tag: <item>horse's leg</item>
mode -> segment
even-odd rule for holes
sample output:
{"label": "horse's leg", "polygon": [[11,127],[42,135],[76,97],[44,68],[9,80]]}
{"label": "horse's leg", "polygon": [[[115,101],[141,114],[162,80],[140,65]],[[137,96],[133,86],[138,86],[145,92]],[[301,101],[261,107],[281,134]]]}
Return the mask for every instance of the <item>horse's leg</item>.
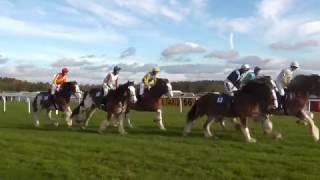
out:
{"label": "horse's leg", "polygon": [[214,117],[210,116],[208,116],[208,118],[204,124],[203,127],[204,136],[207,137],[211,137],[213,136],[210,129],[211,125],[214,121],[215,120]]}
{"label": "horse's leg", "polygon": [[33,114],[35,122],[35,126],[38,127],[40,126],[39,118],[40,112],[42,110],[38,109],[33,113]]}
{"label": "horse's leg", "polygon": [[95,107],[91,107],[88,113],[87,112],[87,116],[82,125],[81,128],[84,129],[87,127],[89,122],[93,115],[96,111],[96,108]]}
{"label": "horse's leg", "polygon": [[310,114],[310,112],[309,114],[306,110],[302,110],[301,113],[302,118],[306,121],[309,127],[311,133],[313,137],[316,142],[319,141],[319,130],[317,126],[315,124]]}
{"label": "horse's leg", "polygon": [[115,116],[118,122],[118,130],[121,135],[123,135],[127,134],[127,133],[124,128],[124,122],[123,124],[124,118],[124,113],[119,113],[121,114],[118,114]]}
{"label": "horse's leg", "polygon": [[58,121],[56,119],[52,118],[52,110],[48,109],[47,112],[47,116],[49,120],[49,121],[53,122],[54,126],[58,127],[59,125]]}
{"label": "horse's leg", "polygon": [[227,130],[226,129],[225,121],[223,117],[219,117],[215,119],[217,120],[215,121],[219,122],[219,123],[223,129],[223,130]]}
{"label": "horse's leg", "polygon": [[155,121],[158,127],[162,130],[166,130],[166,129],[163,124],[162,117],[162,110],[160,109],[158,109],[156,113],[156,117],[154,121]]}
{"label": "horse's leg", "polygon": [[250,132],[248,126],[248,119],[246,118],[240,118],[241,130],[246,139],[247,142],[250,143],[255,143],[256,141],[256,139],[252,138],[250,134]]}
{"label": "horse's leg", "polygon": [[134,126],[132,124],[128,113],[125,113],[125,121],[130,128],[134,128]]}
{"label": "horse's leg", "polygon": [[65,111],[65,120],[67,124],[68,127],[70,128],[72,125],[72,119],[70,118],[72,113],[71,108],[70,110],[70,106],[68,106]]}
{"label": "horse's leg", "polygon": [[237,130],[240,130],[241,128],[241,124],[237,118],[232,118],[232,123],[234,124],[234,128]]}
{"label": "horse's leg", "polygon": [[110,125],[110,122],[109,122],[112,116],[112,113],[107,113],[107,118],[101,122],[100,127],[98,131],[98,133],[102,134],[106,128]]}
{"label": "horse's leg", "polygon": [[195,121],[191,120],[188,120],[186,125],[184,129],[183,135],[185,136],[189,136],[187,135],[190,134],[192,129],[193,123]]}
{"label": "horse's leg", "polygon": [[262,116],[261,117],[261,126],[265,134],[270,135],[272,138],[277,139],[282,139],[282,137],[281,133],[275,132],[273,130],[273,124],[270,118],[271,115],[264,115]]}

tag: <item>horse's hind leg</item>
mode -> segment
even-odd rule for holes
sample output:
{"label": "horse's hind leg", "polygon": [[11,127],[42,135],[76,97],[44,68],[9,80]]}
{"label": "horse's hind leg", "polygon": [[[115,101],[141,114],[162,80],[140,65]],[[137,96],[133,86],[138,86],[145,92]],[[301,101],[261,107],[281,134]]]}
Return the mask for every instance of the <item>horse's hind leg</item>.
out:
{"label": "horse's hind leg", "polygon": [[91,107],[88,113],[87,114],[86,112],[87,116],[82,125],[81,126],[82,129],[85,129],[88,125],[89,122],[96,110],[96,108],[95,107]]}
{"label": "horse's hind leg", "polygon": [[72,125],[72,119],[70,118],[72,113],[71,109],[69,108],[71,107],[67,107],[66,111],[65,112],[65,120],[67,124],[68,127],[70,128]]}
{"label": "horse's hind leg", "polygon": [[204,124],[203,127],[204,136],[207,137],[211,137],[213,136],[211,132],[211,128],[210,130],[211,125],[214,121],[214,117],[210,116],[208,116],[208,118]]}
{"label": "horse's hind leg", "polygon": [[34,118],[35,122],[35,126],[38,127],[40,126],[39,117],[40,113],[40,109],[39,109],[33,113]]}
{"label": "horse's hind leg", "polygon": [[158,109],[156,113],[156,116],[155,121],[158,127],[162,130],[166,130],[166,129],[163,124],[162,115],[162,110],[160,109]]}
{"label": "horse's hind leg", "polygon": [[116,119],[117,119],[119,123],[118,126],[118,130],[121,135],[123,135],[127,134],[127,133],[124,128],[124,122],[123,124],[124,118],[124,117],[123,113],[116,115]]}
{"label": "horse's hind leg", "polygon": [[47,116],[50,122],[53,122],[54,126],[58,127],[59,125],[58,121],[56,119],[52,118],[52,111],[51,110],[47,110]]}
{"label": "horse's hind leg", "polygon": [[301,113],[300,118],[303,118],[307,123],[309,127],[311,133],[313,137],[316,142],[319,141],[319,130],[317,126],[315,124],[313,120],[311,114],[306,111],[303,110]]}
{"label": "horse's hind leg", "polygon": [[109,123],[110,119],[111,121],[112,113],[107,113],[107,118],[101,122],[100,127],[98,131],[98,133],[102,134],[106,128],[110,125],[110,121]]}
{"label": "horse's hind leg", "polygon": [[129,114],[126,113],[125,116],[125,121],[130,128],[134,128],[134,127],[131,122],[129,115]]}
{"label": "horse's hind leg", "polygon": [[215,121],[219,122],[220,126],[224,129],[222,130],[226,130],[226,128],[225,121],[223,117],[219,117],[215,119],[217,120]]}
{"label": "horse's hind leg", "polygon": [[247,142],[250,143],[255,143],[256,141],[256,139],[252,138],[250,134],[250,132],[248,126],[248,122],[247,118],[240,118],[241,130],[243,134],[244,135]]}
{"label": "horse's hind leg", "polygon": [[261,116],[261,126],[265,134],[270,135],[271,135],[272,138],[277,139],[281,139],[282,137],[281,133],[275,132],[273,130],[273,126],[272,122],[270,118],[270,115],[264,115],[266,116]]}

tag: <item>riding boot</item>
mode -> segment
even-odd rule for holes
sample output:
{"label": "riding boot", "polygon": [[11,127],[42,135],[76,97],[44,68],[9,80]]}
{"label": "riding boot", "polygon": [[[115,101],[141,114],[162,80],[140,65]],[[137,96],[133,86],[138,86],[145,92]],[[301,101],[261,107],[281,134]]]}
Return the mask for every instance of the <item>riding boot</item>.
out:
{"label": "riding boot", "polygon": [[55,95],[51,95],[50,98],[50,100],[53,105],[56,111],[58,109],[56,104],[55,101]]}
{"label": "riding boot", "polygon": [[283,102],[281,102],[283,111],[285,115],[288,115],[286,103],[286,93],[285,95],[281,97],[281,101]]}

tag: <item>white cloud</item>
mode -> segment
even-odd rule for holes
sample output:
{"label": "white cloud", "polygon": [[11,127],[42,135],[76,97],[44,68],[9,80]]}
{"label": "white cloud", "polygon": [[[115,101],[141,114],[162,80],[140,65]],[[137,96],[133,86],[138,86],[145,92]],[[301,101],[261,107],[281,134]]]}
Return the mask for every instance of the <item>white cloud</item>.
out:
{"label": "white cloud", "polygon": [[300,35],[315,35],[320,34],[320,21],[311,21],[303,24],[299,27],[299,31]]}
{"label": "white cloud", "polygon": [[66,26],[55,24],[37,24],[2,16],[0,16],[0,31],[2,31],[11,34],[25,35],[29,35],[39,37],[56,38],[60,39],[76,41],[85,42],[99,42],[103,41],[114,42],[123,42],[127,40],[124,37],[112,31],[104,28],[86,28],[78,29],[80,28]]}
{"label": "white cloud", "polygon": [[8,58],[3,56],[3,55],[0,54],[0,64],[4,64],[8,62],[10,60]]}
{"label": "white cloud", "polygon": [[301,41],[291,44],[286,43],[282,42],[278,42],[270,44],[270,48],[274,49],[275,50],[289,50],[293,51],[294,50],[298,50],[306,48],[314,47],[318,47],[320,46],[320,42],[315,40],[304,40],[306,41]]}
{"label": "white cloud", "polygon": [[166,58],[171,58],[177,55],[184,55],[193,54],[202,53],[206,52],[206,49],[202,47],[198,44],[191,42],[187,42],[185,43],[177,44],[167,48],[166,49],[162,51],[162,56]]}
{"label": "white cloud", "polygon": [[279,17],[288,11],[292,5],[294,0],[262,0],[258,5],[258,12],[260,15],[262,17],[266,19],[270,19],[274,21],[277,21]]}
{"label": "white cloud", "polygon": [[238,51],[234,50],[227,50],[225,51],[215,50],[204,56],[206,58],[215,58],[227,60],[231,60],[237,58],[239,54]]}
{"label": "white cloud", "polygon": [[220,18],[215,18],[210,20],[207,24],[207,26],[214,29],[219,31],[220,32],[232,32],[247,33],[249,32],[257,25],[258,21],[253,17],[249,17],[247,18],[236,18],[232,19]]}
{"label": "white cloud", "polygon": [[62,58],[57,60],[50,65],[53,67],[65,67],[63,66],[74,67],[90,65],[93,63],[87,60],[77,60],[73,58]]}
{"label": "white cloud", "polygon": [[122,59],[127,57],[134,56],[136,52],[136,49],[133,47],[131,47],[125,50],[121,53],[120,58],[122,58]]}

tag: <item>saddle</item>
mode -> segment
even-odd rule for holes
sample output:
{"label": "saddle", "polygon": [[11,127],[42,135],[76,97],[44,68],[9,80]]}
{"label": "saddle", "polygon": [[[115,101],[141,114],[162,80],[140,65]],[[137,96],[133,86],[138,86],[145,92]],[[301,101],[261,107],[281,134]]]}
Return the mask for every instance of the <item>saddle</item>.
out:
{"label": "saddle", "polygon": [[223,94],[225,93],[221,94],[218,95],[215,103],[225,106],[229,109],[232,107],[234,99],[234,97],[227,94]]}

